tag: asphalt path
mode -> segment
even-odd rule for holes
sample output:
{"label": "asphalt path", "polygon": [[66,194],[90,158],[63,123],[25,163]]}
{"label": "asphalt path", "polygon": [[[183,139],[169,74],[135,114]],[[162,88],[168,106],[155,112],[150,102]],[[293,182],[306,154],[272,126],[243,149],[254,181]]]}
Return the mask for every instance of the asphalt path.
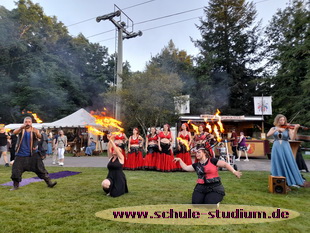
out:
{"label": "asphalt path", "polygon": [[[63,167],[107,167],[108,162],[108,158],[104,156],[89,156],[73,157],[65,156],[64,165]],[[269,158],[262,157],[260,158],[249,158],[249,161],[243,161],[243,159],[240,160],[242,161],[236,161],[235,163],[237,166],[238,170],[243,171],[270,171],[270,160],[267,159]],[[53,165],[52,163],[52,159],[51,157],[47,157],[44,161],[44,163],[46,167],[55,166],[60,166],[58,165]],[[305,162],[306,162],[308,169],[310,169],[310,160],[306,160]],[[0,161],[0,166],[4,166],[4,162],[2,158]]]}
{"label": "asphalt path", "polygon": [[[107,167],[108,159],[107,157],[101,156],[85,156],[81,157],[65,157],[64,166],[65,167]],[[237,166],[238,170],[244,171],[248,170],[249,171],[270,171],[270,162],[271,161],[266,158],[250,158],[249,161],[243,161],[243,159],[240,160],[242,161],[236,161],[235,163]],[[47,158],[44,160],[45,166],[60,166],[58,165],[52,165],[52,158]],[[306,160],[306,164],[310,170],[310,160]]]}

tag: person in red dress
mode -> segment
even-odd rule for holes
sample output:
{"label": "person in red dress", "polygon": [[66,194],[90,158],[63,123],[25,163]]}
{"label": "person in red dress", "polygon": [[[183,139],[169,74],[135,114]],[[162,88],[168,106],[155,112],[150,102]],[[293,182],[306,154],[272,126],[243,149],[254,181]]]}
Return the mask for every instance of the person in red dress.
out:
{"label": "person in red dress", "polygon": [[[183,162],[187,165],[191,165],[192,163],[192,161],[190,153],[190,147],[192,139],[191,133],[189,131],[189,127],[187,123],[183,123],[181,126],[181,130],[178,134],[178,138],[177,142],[178,146],[178,151],[177,158],[181,158]],[[179,163],[177,165],[178,170],[181,170],[182,172],[182,169]]]}
{"label": "person in red dress", "polygon": [[146,152],[147,153],[144,160],[144,168],[150,170],[155,170],[156,168],[156,160],[158,156],[158,136],[156,132],[156,128],[155,127],[151,127],[150,130],[150,134],[147,135],[146,140],[145,146]]}
{"label": "person in red dress", "polygon": [[175,171],[177,169],[176,165],[173,161],[174,158],[172,150],[172,146],[173,138],[170,130],[170,126],[166,123],[163,127],[163,131],[162,131],[158,134],[159,140],[158,142],[159,152],[160,153],[159,158],[156,163],[157,170],[166,172]]}
{"label": "person in red dress", "polygon": [[[200,148],[205,147],[205,145],[207,141],[207,135],[208,135],[206,131],[205,130],[205,126],[204,124],[200,124],[198,128],[198,132],[195,132],[192,142],[192,146],[191,151],[192,154],[196,155],[196,151]],[[198,162],[198,161],[195,155],[195,163]]]}
{"label": "person in red dress", "polygon": [[198,133],[195,133],[194,137],[193,138],[192,148],[197,149],[201,147],[204,147],[205,143],[207,139],[207,132],[204,131],[205,128],[203,124],[202,124],[200,125],[199,125],[198,129]]}
{"label": "person in red dress", "polygon": [[128,146],[128,150],[127,159],[125,164],[124,169],[133,170],[139,170],[143,169],[143,155],[142,151],[143,149],[143,144],[144,140],[139,134],[139,129],[134,127],[132,136],[129,137]]}

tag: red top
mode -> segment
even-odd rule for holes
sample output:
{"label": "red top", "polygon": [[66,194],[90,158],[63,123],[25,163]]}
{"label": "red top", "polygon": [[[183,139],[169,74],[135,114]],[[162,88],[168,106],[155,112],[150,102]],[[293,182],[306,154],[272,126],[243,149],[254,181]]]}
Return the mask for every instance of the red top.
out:
{"label": "red top", "polygon": [[232,143],[233,146],[237,146],[238,144],[238,138],[237,133],[233,132],[231,136],[231,138],[234,138],[231,143]]}
{"label": "red top", "polygon": [[168,135],[165,135],[163,131],[161,131],[158,136],[160,136],[158,137],[162,139],[163,138],[171,139],[171,132],[168,133]]}
{"label": "red top", "polygon": [[115,140],[125,140],[125,138],[124,134],[120,134],[115,136]]}
{"label": "red top", "polygon": [[136,138],[138,139],[133,139],[133,137],[131,137],[130,144],[139,144],[139,137]]}
{"label": "red top", "polygon": [[195,141],[205,140],[206,138],[206,134],[204,133],[198,135],[197,133],[195,136]]}
{"label": "red top", "polygon": [[219,177],[218,173],[218,169],[217,166],[214,165],[210,160],[210,158],[208,162],[204,167],[205,177],[207,179],[211,179],[217,177]]}
{"label": "red top", "polygon": [[[206,164],[206,165],[203,166],[204,171],[204,175],[206,180],[215,178],[219,177],[218,173],[218,169],[216,165],[215,166],[214,162],[219,160],[212,158],[210,158]],[[199,178],[198,178],[196,182],[200,184],[204,184],[206,182],[203,179]],[[210,160],[214,159],[213,160],[213,161]]]}
{"label": "red top", "polygon": [[180,132],[180,137],[185,140],[189,141],[190,139],[189,135],[188,134],[184,135],[181,133]]}
{"label": "red top", "polygon": [[153,137],[150,133],[150,135],[148,135],[148,141],[158,141],[158,136],[156,133]]}

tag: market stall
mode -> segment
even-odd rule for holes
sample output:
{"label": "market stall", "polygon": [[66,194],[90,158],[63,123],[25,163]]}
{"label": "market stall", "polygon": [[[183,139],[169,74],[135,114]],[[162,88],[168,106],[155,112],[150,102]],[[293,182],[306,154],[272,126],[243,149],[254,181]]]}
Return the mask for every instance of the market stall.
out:
{"label": "market stall", "polygon": [[[221,140],[223,141],[228,140],[228,145],[229,153],[232,153],[231,148],[230,141],[232,129],[236,130],[237,135],[240,135],[240,132],[243,132],[246,137],[246,144],[248,148],[248,153],[249,157],[264,157],[268,154],[270,154],[270,149],[269,142],[266,138],[265,134],[261,130],[261,125],[264,120],[262,116],[219,116],[224,128],[224,132],[221,135]],[[190,122],[193,124],[197,125],[209,123],[211,126],[217,123],[219,119],[214,117],[213,115],[202,115],[198,116],[180,116],[177,129],[179,129],[182,123]],[[194,129],[190,127],[192,134],[194,134]],[[217,152],[217,150],[214,151]]]}
{"label": "market stall", "polygon": [[84,109],[82,108],[77,111],[63,118],[53,122],[49,123],[43,123],[41,127],[46,128],[50,131],[56,131],[59,129],[63,129],[68,139],[69,148],[66,149],[71,153],[75,151],[79,152],[87,147],[90,137],[92,137],[96,143],[96,147],[95,151],[101,151],[106,150],[106,144],[100,136],[94,135],[88,132],[86,126],[92,125],[93,126],[97,126],[94,117]]}

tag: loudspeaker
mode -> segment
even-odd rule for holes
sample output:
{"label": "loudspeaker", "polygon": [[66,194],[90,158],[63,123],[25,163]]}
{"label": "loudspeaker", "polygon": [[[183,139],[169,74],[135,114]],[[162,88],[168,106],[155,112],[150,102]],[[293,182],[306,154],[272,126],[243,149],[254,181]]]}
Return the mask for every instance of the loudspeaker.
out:
{"label": "loudspeaker", "polygon": [[287,193],[286,178],[282,176],[271,176],[270,174],[269,179],[269,192],[279,194],[285,194]]}

